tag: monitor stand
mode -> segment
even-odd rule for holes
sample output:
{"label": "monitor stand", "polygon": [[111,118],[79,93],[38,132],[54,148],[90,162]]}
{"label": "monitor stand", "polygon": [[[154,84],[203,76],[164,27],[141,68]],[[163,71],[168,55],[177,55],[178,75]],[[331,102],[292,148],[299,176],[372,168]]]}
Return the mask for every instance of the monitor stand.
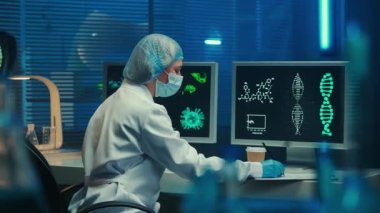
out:
{"label": "monitor stand", "polygon": [[[317,167],[318,161],[317,157],[318,155],[318,148],[293,147],[287,147],[286,150],[286,164],[290,166],[301,167],[311,168],[314,169]],[[333,164],[334,168],[339,169],[341,169],[347,166],[347,157],[344,155],[347,155],[347,151],[343,150],[335,149],[330,149],[329,154],[330,159]]]}
{"label": "monitor stand", "polygon": [[286,150],[286,164],[290,166],[300,167],[315,168],[316,164],[316,149],[314,148],[309,148],[291,147],[287,147]]}

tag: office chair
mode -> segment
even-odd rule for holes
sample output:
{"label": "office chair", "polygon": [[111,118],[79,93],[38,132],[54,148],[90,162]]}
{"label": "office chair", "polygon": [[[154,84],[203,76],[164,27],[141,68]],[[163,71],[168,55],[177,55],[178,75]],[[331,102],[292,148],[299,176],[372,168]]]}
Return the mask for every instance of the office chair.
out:
{"label": "office chair", "polygon": [[[42,185],[42,190],[48,203],[48,212],[56,213],[59,212],[63,213],[67,212],[68,204],[73,194],[84,186],[84,182],[73,185],[67,187],[62,190],[59,190],[59,186],[54,177],[50,166],[46,159],[36,147],[28,141],[26,139],[25,145],[31,161],[41,181]],[[154,213],[154,211],[147,207],[137,204],[126,201],[109,201],[105,202],[101,202],[88,206],[79,209],[77,213],[85,213],[93,211],[99,209],[111,207],[125,207],[138,209],[145,212],[150,213]]]}
{"label": "office chair", "polygon": [[67,206],[71,196],[84,185],[78,184],[70,186],[66,188],[61,191],[56,181],[49,164],[45,158],[37,148],[32,144],[29,141],[25,140],[25,146],[30,159],[33,166],[41,183],[41,187],[47,203],[48,212],[66,212]]}
{"label": "office chair", "polygon": [[89,213],[92,211],[104,208],[111,207],[121,207],[132,208],[136,209],[149,213],[154,213],[154,211],[153,210],[141,205],[125,201],[107,201],[105,202],[100,202],[83,208],[79,208],[77,212],[78,213]]}
{"label": "office chair", "polygon": [[37,176],[41,182],[41,186],[43,194],[47,203],[48,212],[56,212],[60,207],[60,197],[59,188],[53,175],[50,166],[43,155],[37,150],[34,145],[29,142],[30,141],[25,140],[26,150],[29,158],[37,174]]}

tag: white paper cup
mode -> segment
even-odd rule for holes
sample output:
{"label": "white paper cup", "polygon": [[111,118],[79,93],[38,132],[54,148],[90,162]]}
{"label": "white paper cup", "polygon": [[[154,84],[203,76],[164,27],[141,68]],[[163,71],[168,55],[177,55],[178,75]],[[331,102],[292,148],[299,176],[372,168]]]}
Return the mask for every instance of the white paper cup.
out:
{"label": "white paper cup", "polygon": [[251,162],[260,162],[264,160],[265,160],[266,149],[263,147],[247,147],[246,150],[247,156],[247,160]]}

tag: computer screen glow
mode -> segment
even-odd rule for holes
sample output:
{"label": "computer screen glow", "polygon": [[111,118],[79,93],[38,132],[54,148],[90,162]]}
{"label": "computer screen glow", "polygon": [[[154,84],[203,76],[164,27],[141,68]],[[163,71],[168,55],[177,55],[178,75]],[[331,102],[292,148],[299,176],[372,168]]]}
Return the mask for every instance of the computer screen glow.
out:
{"label": "computer screen glow", "polygon": [[[154,98],[156,103],[160,104],[165,106],[172,121],[174,129],[180,132],[181,137],[192,143],[216,143],[217,117],[217,78],[218,76],[217,63],[213,62],[184,62],[181,73],[184,77],[182,85],[179,91],[173,96],[165,98]],[[104,84],[104,97],[106,98],[115,92],[120,86],[123,80],[123,76],[122,74],[125,63],[105,63]]]}
{"label": "computer screen glow", "polygon": [[231,138],[233,144],[260,145],[264,142],[269,145],[276,146],[289,146],[316,147],[321,142],[327,142],[338,147],[343,146],[344,140],[345,63],[341,62],[235,62],[233,66],[233,92]]}

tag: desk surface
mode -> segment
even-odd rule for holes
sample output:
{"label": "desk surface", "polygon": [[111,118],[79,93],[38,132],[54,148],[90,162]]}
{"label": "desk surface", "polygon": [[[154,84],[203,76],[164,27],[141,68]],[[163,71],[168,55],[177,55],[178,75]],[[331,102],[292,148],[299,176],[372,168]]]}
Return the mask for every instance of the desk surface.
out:
{"label": "desk surface", "polygon": [[[282,197],[307,198],[315,197],[317,186],[316,175],[314,171],[310,169],[297,167],[286,167],[284,178],[274,179],[247,180],[244,184],[235,185],[229,189],[228,193],[249,196],[271,197],[276,196]],[[75,184],[83,181],[83,165],[80,151],[76,150],[60,149],[62,150],[43,152],[43,154],[51,166],[54,174],[59,184]],[[161,180],[160,186],[162,192],[167,193],[183,194],[188,192],[192,184],[192,182],[183,178],[168,170],[166,170]],[[379,183],[380,171],[376,170],[369,173],[371,178],[375,177],[377,183]],[[341,187],[341,182],[338,180],[332,182],[333,187]]]}
{"label": "desk surface", "polygon": [[[84,173],[83,168],[83,164],[80,151],[76,150],[70,150],[60,149],[62,150],[46,151],[42,153],[51,166],[53,171],[53,174],[59,184],[65,184],[69,185],[78,183],[83,181]],[[166,170],[161,181],[161,191],[169,193],[186,193],[191,185],[190,181],[180,177],[174,173],[168,170]]]}

